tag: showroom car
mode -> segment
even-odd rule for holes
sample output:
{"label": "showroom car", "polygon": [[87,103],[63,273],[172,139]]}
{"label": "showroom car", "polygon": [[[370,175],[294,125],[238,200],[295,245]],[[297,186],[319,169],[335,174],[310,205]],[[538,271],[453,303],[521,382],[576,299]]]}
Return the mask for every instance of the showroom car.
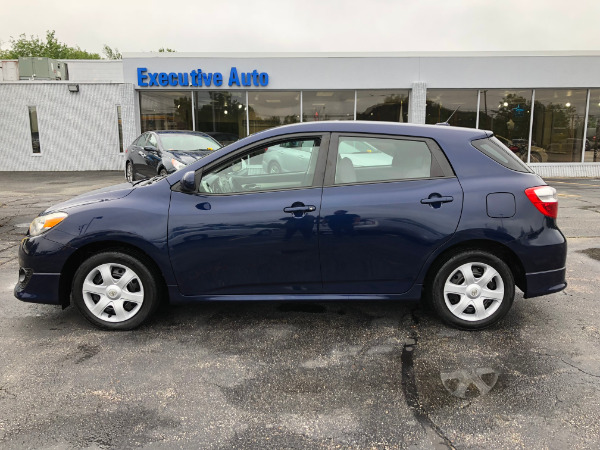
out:
{"label": "showroom car", "polygon": [[207,155],[212,151],[222,147],[215,139],[205,133],[186,131],[164,130],[166,131],[151,131],[143,133],[126,149],[125,172],[126,180],[131,182],[152,177],[158,175],[167,175],[183,168],[187,165]]}
{"label": "showroom car", "polygon": [[[444,126],[365,122],[325,121],[287,125],[257,133],[216,151],[174,173],[131,184],[126,183],[86,194],[47,209],[33,221],[19,248],[19,279],[14,296],[24,301],[68,306],[72,302],[91,323],[106,329],[133,329],[147,320],[162,301],[173,303],[227,300],[323,301],[328,300],[419,300],[429,302],[442,320],[462,329],[480,329],[496,323],[509,312],[518,286],[526,299],[549,294],[565,289],[566,240],[557,225],[557,193],[488,131]],[[265,149],[276,147],[289,153],[311,148],[306,165],[284,173],[263,169]],[[354,165],[349,149],[359,149],[361,165]]]}

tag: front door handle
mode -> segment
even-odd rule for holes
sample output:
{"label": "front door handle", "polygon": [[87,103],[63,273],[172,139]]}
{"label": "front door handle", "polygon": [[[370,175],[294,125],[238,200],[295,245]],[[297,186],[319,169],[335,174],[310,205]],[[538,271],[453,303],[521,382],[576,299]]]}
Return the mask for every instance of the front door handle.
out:
{"label": "front door handle", "polygon": [[305,205],[301,206],[298,206],[286,207],[282,210],[287,213],[299,213],[312,212],[316,210],[316,207],[312,205]]}

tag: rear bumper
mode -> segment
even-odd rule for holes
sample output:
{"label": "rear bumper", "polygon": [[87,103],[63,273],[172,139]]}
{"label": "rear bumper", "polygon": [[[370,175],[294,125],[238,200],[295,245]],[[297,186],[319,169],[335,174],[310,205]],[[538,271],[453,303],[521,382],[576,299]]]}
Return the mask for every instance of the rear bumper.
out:
{"label": "rear bumper", "polygon": [[559,269],[534,273],[526,273],[526,291],[524,294],[524,298],[529,298],[541,296],[561,291],[566,288],[567,284],[565,279],[566,271],[566,267]]}

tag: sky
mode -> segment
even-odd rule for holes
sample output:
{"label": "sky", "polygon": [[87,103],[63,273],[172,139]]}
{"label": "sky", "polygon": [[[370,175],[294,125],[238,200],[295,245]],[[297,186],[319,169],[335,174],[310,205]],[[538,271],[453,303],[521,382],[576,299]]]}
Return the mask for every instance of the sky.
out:
{"label": "sky", "polygon": [[6,50],[11,38],[23,34],[44,37],[47,30],[55,30],[58,41],[92,52],[101,53],[104,44],[123,53],[153,51],[165,46],[181,52],[393,52],[458,51],[539,51],[600,50],[600,2],[593,0],[322,0],[200,0],[193,1],[119,0],[30,0],[26,1],[0,0],[0,46]]}

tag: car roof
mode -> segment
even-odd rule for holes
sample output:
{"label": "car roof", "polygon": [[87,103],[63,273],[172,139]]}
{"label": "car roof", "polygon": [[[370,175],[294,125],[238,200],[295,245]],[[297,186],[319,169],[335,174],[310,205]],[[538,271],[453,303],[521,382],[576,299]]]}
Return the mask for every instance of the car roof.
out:
{"label": "car roof", "polygon": [[491,131],[478,129],[440,125],[424,125],[408,123],[362,121],[321,121],[319,122],[306,122],[295,124],[285,125],[256,133],[252,136],[263,138],[275,137],[283,134],[311,132],[345,132],[398,135],[404,135],[444,139],[457,138],[467,140],[471,140],[484,138],[494,135]]}

